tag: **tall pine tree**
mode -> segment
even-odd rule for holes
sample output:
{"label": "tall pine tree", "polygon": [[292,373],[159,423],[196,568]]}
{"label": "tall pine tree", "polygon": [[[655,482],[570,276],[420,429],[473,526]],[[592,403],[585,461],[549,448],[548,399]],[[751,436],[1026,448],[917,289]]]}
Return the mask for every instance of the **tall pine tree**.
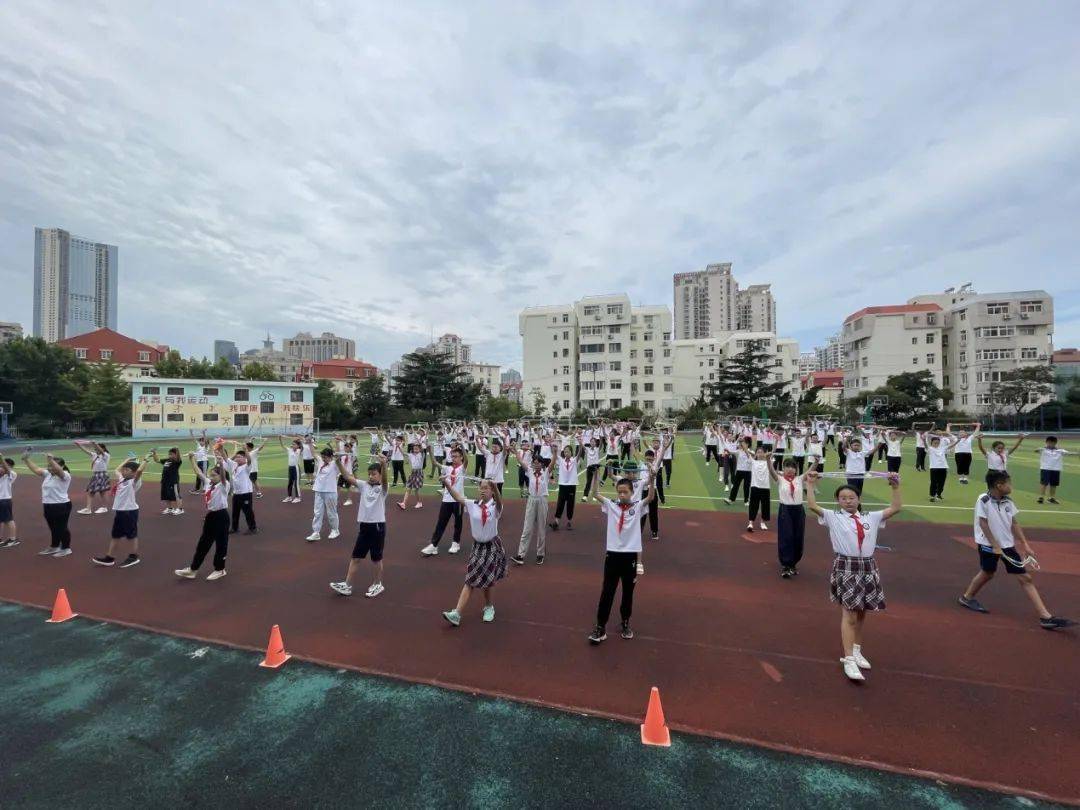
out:
{"label": "tall pine tree", "polygon": [[746,404],[780,396],[784,391],[785,383],[773,380],[775,358],[764,350],[767,342],[758,340],[748,340],[743,350],[726,359],[716,381],[702,384],[702,393],[711,405],[725,409],[736,409]]}

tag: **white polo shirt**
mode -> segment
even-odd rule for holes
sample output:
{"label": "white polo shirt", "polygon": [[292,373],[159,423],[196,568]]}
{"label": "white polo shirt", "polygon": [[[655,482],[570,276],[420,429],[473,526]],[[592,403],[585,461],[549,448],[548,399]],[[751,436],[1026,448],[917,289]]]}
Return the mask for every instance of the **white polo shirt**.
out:
{"label": "white polo shirt", "polygon": [[1002,549],[1014,547],[1015,543],[1012,534],[1012,527],[1015,516],[1020,513],[1012,499],[1006,497],[996,501],[988,493],[984,493],[976,500],[974,515],[974,536],[977,544],[988,550],[993,548],[991,539],[986,537],[981,526],[981,517],[986,519],[994,539]]}
{"label": "white polo shirt", "polygon": [[252,493],[252,485],[249,476],[250,470],[247,464],[239,465],[236,461],[229,459],[228,463],[233,482],[232,489],[233,493],[239,495]]}
{"label": "white polo shirt", "polygon": [[14,470],[9,469],[8,473],[0,476],[0,500],[8,500],[12,498],[12,490],[13,484],[18,475]]}
{"label": "white polo shirt", "polygon": [[357,481],[358,503],[357,523],[386,523],[385,506],[388,491],[385,484],[373,485],[366,480],[361,479]]}
{"label": "white polo shirt", "polygon": [[957,439],[953,446],[954,453],[965,453],[970,454],[972,451],[972,441],[973,437],[969,435],[969,436]]}
{"label": "white polo shirt", "polygon": [[633,500],[627,505],[601,496],[601,508],[607,518],[606,543],[606,550],[616,552],[642,552],[640,517],[643,509],[642,501]]}
{"label": "white polo shirt", "polygon": [[221,482],[211,485],[209,479],[205,479],[206,481],[203,492],[204,496],[204,502],[208,511],[221,511],[228,509],[228,502],[229,488],[228,484]]}
{"label": "white polo shirt", "polygon": [[946,455],[950,447],[956,442],[949,442],[945,439],[942,439],[937,446],[929,445],[925,448],[929,459],[929,469],[947,469],[948,465]]}
{"label": "white polo shirt", "polygon": [[740,447],[735,451],[736,459],[736,471],[750,472],[754,458],[749,453]]}
{"label": "white polo shirt", "polygon": [[756,459],[751,462],[751,487],[755,488],[766,489],[770,488],[770,478],[768,470],[770,464],[769,460],[760,460]]}
{"label": "white polo shirt", "polygon": [[470,528],[475,543],[488,543],[498,535],[498,523],[500,512],[493,498],[485,503],[478,501],[467,501],[464,507],[470,521]]}
{"label": "white polo shirt", "polygon": [[1063,457],[1067,451],[1057,448],[1052,449],[1044,447],[1040,453],[1040,469],[1050,471],[1062,471]]}
{"label": "white polo shirt", "polygon": [[60,475],[54,475],[46,469],[43,478],[41,488],[43,504],[60,504],[69,502],[68,491],[71,479],[70,473],[62,470]]}
{"label": "white polo shirt", "polygon": [[576,486],[578,479],[578,460],[576,456],[572,456],[569,458],[564,458],[560,456],[555,462],[558,466],[558,482],[560,486]]}
{"label": "white polo shirt", "polygon": [[778,498],[780,504],[792,506],[803,504],[804,491],[803,484],[803,477],[797,475],[790,479],[781,475],[777,483],[778,487]]}
{"label": "white polo shirt", "polygon": [[1000,452],[989,450],[986,456],[988,470],[999,471],[1006,471],[1008,458],[1010,454],[1008,450],[1004,450]]}
{"label": "white polo shirt", "polygon": [[532,468],[530,467],[524,471],[527,482],[527,489],[529,497],[541,497],[546,499],[548,495],[548,474],[546,470],[542,468],[538,474],[534,474]]}
{"label": "white polo shirt", "polygon": [[[819,524],[827,527],[833,551],[841,555],[855,557],[872,557],[876,546],[876,537],[884,522],[884,514],[882,510],[865,514],[854,514],[839,510],[825,511],[818,520]],[[863,538],[860,549],[856,520],[863,529]]]}
{"label": "white polo shirt", "polygon": [[326,463],[320,458],[316,463],[313,488],[313,492],[328,493],[336,493],[337,489],[337,482],[338,470],[336,465],[332,460]]}
{"label": "white polo shirt", "polygon": [[[459,494],[464,494],[464,480],[466,473],[466,469],[464,465],[457,466],[445,465],[441,467],[443,477],[449,478],[450,487]],[[447,488],[443,487],[442,500],[443,503],[454,503],[455,499]]]}
{"label": "white polo shirt", "polygon": [[137,479],[134,478],[128,479],[121,477],[115,486],[115,492],[112,507],[113,511],[125,511],[138,510],[139,508],[136,498],[137,491],[141,488],[142,484],[141,478]]}

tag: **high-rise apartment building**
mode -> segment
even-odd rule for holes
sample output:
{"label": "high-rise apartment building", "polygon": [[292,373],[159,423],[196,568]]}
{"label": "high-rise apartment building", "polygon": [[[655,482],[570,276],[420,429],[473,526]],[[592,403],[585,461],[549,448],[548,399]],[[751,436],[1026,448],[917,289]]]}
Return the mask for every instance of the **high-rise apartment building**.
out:
{"label": "high-rise apartment building", "polygon": [[818,354],[814,351],[800,352],[798,365],[800,375],[806,375],[812,372],[820,370],[818,363]]}
{"label": "high-rise apartment building", "polygon": [[524,309],[519,318],[519,330],[523,340],[522,398],[526,407],[532,407],[535,390],[543,393],[548,413],[557,402],[560,413],[579,409],[598,411],[633,406],[648,412],[661,412],[673,394],[671,374],[671,314],[666,306],[633,306],[625,294],[586,297],[572,304]]}
{"label": "high-rise apartment building", "polygon": [[214,340],[214,361],[216,362],[223,359],[228,363],[235,366],[240,366],[240,361],[239,352],[235,342],[226,340]]}
{"label": "high-rise apartment building", "polygon": [[836,370],[842,368],[842,359],[840,336],[839,333],[828,338],[824,346],[816,347],[814,351],[817,357],[818,370]]}
{"label": "high-rise apartment building", "polygon": [[79,237],[59,228],[35,228],[34,295],[33,334],[51,343],[103,328],[117,329],[118,248]]}
{"label": "high-rise apartment building", "polygon": [[21,324],[14,322],[0,322],[0,344],[23,337],[23,329]]}
{"label": "high-rise apartment building", "polygon": [[337,359],[355,359],[356,349],[355,341],[337,336],[329,332],[323,332],[319,337],[307,332],[300,332],[294,338],[284,338],[282,350],[288,358],[309,362],[318,362]]}
{"label": "high-rise apartment building", "polygon": [[674,330],[677,340],[706,338],[737,331],[776,332],[776,305],[769,284],[756,284],[741,290],[732,274],[731,263],[708,264],[704,271],[674,274]]}

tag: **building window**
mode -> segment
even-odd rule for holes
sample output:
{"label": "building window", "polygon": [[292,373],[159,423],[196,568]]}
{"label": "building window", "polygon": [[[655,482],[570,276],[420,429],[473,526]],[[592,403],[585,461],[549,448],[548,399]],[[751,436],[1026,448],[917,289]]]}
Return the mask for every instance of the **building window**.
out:
{"label": "building window", "polygon": [[966,351],[961,351],[959,354],[959,363],[963,365],[967,363],[967,355]]}
{"label": "building window", "polygon": [[212,396],[219,396],[219,389],[215,387],[204,387],[202,390],[202,395],[207,397]]}
{"label": "building window", "polygon": [[166,415],[166,422],[183,422],[184,418],[184,413],[172,413]]}
{"label": "building window", "polygon": [[290,401],[294,403],[302,403],[304,400],[304,394],[303,390],[290,390]]}
{"label": "building window", "polygon": [[562,317],[562,323],[568,323],[568,314],[563,314]]}
{"label": "building window", "polygon": [[172,396],[182,396],[185,394],[185,390],[182,386],[180,387],[167,387],[166,394]]}
{"label": "building window", "polygon": [[1043,308],[1043,302],[1041,301],[1019,301],[1019,311],[1022,313],[1029,313],[1042,312]]}
{"label": "building window", "polygon": [[616,305],[607,305],[606,311],[607,315],[618,316],[622,316],[623,312],[623,306],[620,304]]}
{"label": "building window", "polygon": [[238,388],[234,390],[234,401],[238,402],[243,401],[249,401],[249,397],[250,393],[249,389],[245,388]]}
{"label": "building window", "polygon": [[139,362],[150,362],[150,351],[138,351],[138,358]]}
{"label": "building window", "polygon": [[84,348],[76,348],[74,351],[77,359],[86,359],[87,350]]}
{"label": "building window", "polygon": [[928,353],[926,356],[926,363],[929,365],[933,365],[935,362],[935,353]]}
{"label": "building window", "polygon": [[141,416],[141,422],[149,422],[160,423],[160,414],[154,413],[143,413]]}
{"label": "building window", "polygon": [[669,383],[665,383],[664,386],[664,391],[670,394],[673,390],[673,384]]}
{"label": "building window", "polygon": [[990,327],[975,328],[975,337],[989,338],[1010,337],[1015,334],[1015,327],[1011,326],[994,326]]}
{"label": "building window", "polygon": [[926,314],[926,325],[936,325],[936,314]]}
{"label": "building window", "polygon": [[569,350],[565,348],[563,349],[562,350],[562,357],[564,357],[564,358],[569,356]]}
{"label": "building window", "polygon": [[614,353],[621,352],[621,343],[608,343],[608,351]]}
{"label": "building window", "polygon": [[562,334],[562,337],[564,340],[569,339],[569,332],[565,330],[564,330]]}
{"label": "building window", "polygon": [[654,384],[652,383],[644,383],[643,387],[645,392],[653,392],[654,388]]}
{"label": "building window", "polygon": [[868,357],[865,356],[861,358],[862,366],[863,368],[867,368],[869,364],[868,363]]}
{"label": "building window", "polygon": [[302,425],[304,415],[301,413],[290,413],[289,425]]}
{"label": "building window", "polygon": [[1001,315],[1008,314],[1009,310],[1009,306],[1007,302],[986,303],[986,315]]}
{"label": "building window", "polygon": [[925,344],[929,345],[935,343],[935,335],[932,333],[927,333],[925,336]]}
{"label": "building window", "polygon": [[622,384],[620,380],[612,380],[609,384],[609,389],[614,390],[621,390]]}
{"label": "building window", "polygon": [[917,337],[912,337],[911,340],[912,345],[916,345],[918,342],[918,341]]}
{"label": "building window", "polygon": [[160,394],[160,387],[156,386],[143,386],[141,390],[143,395],[153,395],[155,396]]}
{"label": "building window", "polygon": [[621,371],[621,361],[612,361],[608,364],[611,371]]}
{"label": "building window", "polygon": [[249,416],[246,412],[242,414],[236,414],[234,417],[234,426],[248,426],[249,422]]}
{"label": "building window", "polygon": [[563,383],[563,391],[565,392],[569,392],[570,388],[569,383]]}
{"label": "building window", "polygon": [[961,404],[964,405],[968,405],[968,395],[966,394],[962,394],[961,397]]}
{"label": "building window", "polygon": [[[218,413],[202,413],[202,422],[218,422]],[[244,416],[246,421],[246,414],[242,416]]]}
{"label": "building window", "polygon": [[1032,360],[1037,359],[1038,354],[1038,350],[1035,348],[1026,347],[1028,348],[1021,348],[1020,353],[1020,359],[1025,360]]}
{"label": "building window", "polygon": [[918,359],[917,357],[913,357],[912,359],[912,363],[913,365],[917,365],[918,363]]}
{"label": "building window", "polygon": [[101,349],[100,352],[100,360],[108,360],[112,358],[113,354],[113,350],[109,349]]}
{"label": "building window", "polygon": [[654,366],[644,366],[643,370],[643,374],[648,375],[653,375],[654,371]]}
{"label": "building window", "polygon": [[559,337],[558,334],[559,333],[553,333],[553,341],[557,341]]}
{"label": "building window", "polygon": [[582,344],[580,348],[581,353],[600,353],[604,352],[604,343],[599,343],[597,344]]}
{"label": "building window", "polygon": [[553,351],[553,358],[556,359],[559,357],[558,351],[556,350],[557,351]]}
{"label": "building window", "polygon": [[586,316],[595,315],[599,314],[600,307],[596,305],[591,305],[583,307],[583,314]]}

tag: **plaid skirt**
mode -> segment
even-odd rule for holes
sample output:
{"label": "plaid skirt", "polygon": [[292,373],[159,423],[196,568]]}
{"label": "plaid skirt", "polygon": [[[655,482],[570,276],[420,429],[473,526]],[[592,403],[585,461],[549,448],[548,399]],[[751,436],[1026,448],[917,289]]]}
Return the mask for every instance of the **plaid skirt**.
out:
{"label": "plaid skirt", "polygon": [[499,537],[495,537],[491,541],[478,543],[474,541],[472,551],[468,560],[465,584],[472,588],[489,588],[507,575],[507,558]]}
{"label": "plaid skirt", "polygon": [[90,494],[102,494],[110,491],[111,485],[108,472],[103,471],[93,472],[85,491]]}
{"label": "plaid skirt", "polygon": [[411,472],[406,484],[406,488],[410,490],[421,490],[424,483],[424,474],[422,469],[416,469]]}
{"label": "plaid skirt", "polygon": [[860,610],[869,611],[884,610],[887,606],[878,568],[873,558],[853,557],[838,554],[834,559],[829,579],[830,599],[834,603],[839,602],[844,609],[856,611]]}

